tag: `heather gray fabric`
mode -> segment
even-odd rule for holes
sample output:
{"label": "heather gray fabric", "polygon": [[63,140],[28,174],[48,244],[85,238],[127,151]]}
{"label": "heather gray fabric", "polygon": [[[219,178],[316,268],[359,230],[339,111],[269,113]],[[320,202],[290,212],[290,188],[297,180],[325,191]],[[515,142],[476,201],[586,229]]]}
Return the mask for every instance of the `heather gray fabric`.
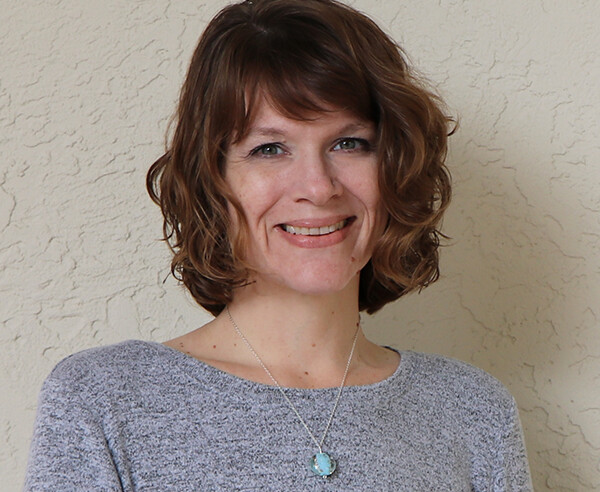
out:
{"label": "heather gray fabric", "polygon": [[[306,463],[316,450],[307,434],[276,388],[237,378],[160,344],[132,341],[78,353],[59,363],[42,387],[26,480],[25,490],[78,491],[168,491],[411,491],[532,491],[515,401],[497,380],[470,365],[439,356],[404,352],[398,370],[389,378],[373,385],[345,387],[324,447],[339,463],[334,475],[326,479],[312,475]],[[287,392],[314,433],[320,436],[334,400],[336,389],[292,389]]]}

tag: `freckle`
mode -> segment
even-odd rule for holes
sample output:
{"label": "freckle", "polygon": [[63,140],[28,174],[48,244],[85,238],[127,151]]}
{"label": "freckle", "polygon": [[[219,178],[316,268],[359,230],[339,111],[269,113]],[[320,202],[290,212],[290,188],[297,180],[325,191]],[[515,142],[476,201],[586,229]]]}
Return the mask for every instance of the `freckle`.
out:
{"label": "freckle", "polygon": [[304,373],[305,375],[309,375],[309,372],[305,371]]}
{"label": "freckle", "polygon": [[215,345],[213,345],[213,349],[216,349],[217,346]]}
{"label": "freckle", "polygon": [[355,257],[351,257],[351,262],[355,262],[356,260],[356,258]]}
{"label": "freckle", "polygon": [[234,343],[234,347],[237,347],[237,343]]}
{"label": "freckle", "polygon": [[312,343],[312,347],[316,347],[316,343]]}
{"label": "freckle", "polygon": [[182,347],[184,346],[183,342],[180,342],[179,346],[180,344],[180,347]]}

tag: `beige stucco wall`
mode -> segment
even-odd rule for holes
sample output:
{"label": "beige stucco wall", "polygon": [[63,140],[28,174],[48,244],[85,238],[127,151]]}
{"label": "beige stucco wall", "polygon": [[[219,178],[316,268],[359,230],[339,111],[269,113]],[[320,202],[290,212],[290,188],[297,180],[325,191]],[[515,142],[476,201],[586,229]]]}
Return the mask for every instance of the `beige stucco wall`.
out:
{"label": "beige stucco wall", "polygon": [[[424,292],[399,301],[364,323],[381,343],[452,355],[483,367],[507,384],[520,404],[536,490],[600,490],[600,124],[600,29],[600,3],[595,0],[425,0],[418,2],[391,0],[358,0],[352,3],[374,17],[402,43],[422,71],[437,85],[462,124],[453,140],[449,164],[454,176],[455,198],[444,227],[453,240],[442,256],[442,279]],[[225,3],[221,1],[157,0],[0,0],[0,474],[3,491],[20,489],[38,393],[43,378],[62,357],[84,348],[135,337],[161,341],[202,324],[209,318],[192,304],[168,274],[168,251],[160,241],[160,217],[143,190],[145,171],[163,149],[163,137],[189,56],[206,21]]]}

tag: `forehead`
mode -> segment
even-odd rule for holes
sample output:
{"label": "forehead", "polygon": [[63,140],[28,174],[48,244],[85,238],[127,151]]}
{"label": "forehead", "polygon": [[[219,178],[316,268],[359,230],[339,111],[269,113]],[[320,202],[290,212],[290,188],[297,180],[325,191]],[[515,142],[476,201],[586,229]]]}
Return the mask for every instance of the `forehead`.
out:
{"label": "forehead", "polygon": [[263,95],[255,100],[250,112],[247,113],[247,119],[244,133],[237,141],[256,136],[272,136],[283,135],[298,128],[308,128],[312,127],[322,129],[329,128],[333,130],[346,131],[373,130],[374,123],[345,108],[338,108],[324,102],[315,101],[315,109],[303,111],[299,114],[293,113],[283,108],[271,99]]}

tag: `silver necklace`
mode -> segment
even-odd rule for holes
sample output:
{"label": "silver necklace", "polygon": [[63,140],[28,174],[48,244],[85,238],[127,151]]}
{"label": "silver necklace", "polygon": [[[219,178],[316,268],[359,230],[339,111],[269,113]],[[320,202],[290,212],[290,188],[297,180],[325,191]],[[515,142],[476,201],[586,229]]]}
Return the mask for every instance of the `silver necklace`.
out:
{"label": "silver necklace", "polygon": [[337,465],[335,460],[327,453],[322,451],[322,447],[326,436],[331,424],[341,396],[355,348],[360,326],[360,322],[357,326],[352,345],[345,369],[330,416],[320,441],[313,434],[293,403],[286,394],[281,386],[275,378],[237,325],[232,316],[228,306],[226,306],[226,311],[232,326],[254,356],[260,365],[267,374],[297,417],[319,450],[310,458],[309,465],[310,470],[316,475],[327,477],[331,475],[335,470]]}

